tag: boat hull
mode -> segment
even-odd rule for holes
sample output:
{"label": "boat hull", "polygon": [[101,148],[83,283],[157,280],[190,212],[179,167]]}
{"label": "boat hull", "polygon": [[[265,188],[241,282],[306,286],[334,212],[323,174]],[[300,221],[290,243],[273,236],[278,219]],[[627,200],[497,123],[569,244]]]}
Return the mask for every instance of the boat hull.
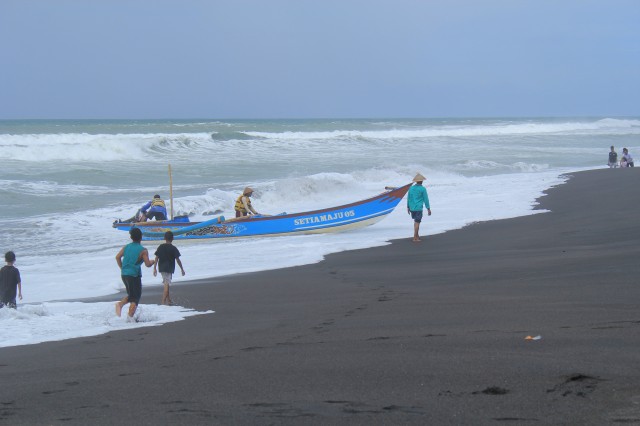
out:
{"label": "boat hull", "polygon": [[164,232],[171,230],[174,234],[174,240],[204,240],[267,236],[274,236],[298,234],[311,234],[346,231],[371,225],[379,221],[392,212],[407,192],[411,184],[395,188],[372,198],[349,204],[332,208],[300,213],[271,216],[250,216],[221,222],[220,217],[208,221],[193,223],[188,222],[176,223],[169,222],[159,223],[141,223],[117,227],[126,231],[133,226],[140,228],[143,234],[143,240],[151,241],[164,239]]}

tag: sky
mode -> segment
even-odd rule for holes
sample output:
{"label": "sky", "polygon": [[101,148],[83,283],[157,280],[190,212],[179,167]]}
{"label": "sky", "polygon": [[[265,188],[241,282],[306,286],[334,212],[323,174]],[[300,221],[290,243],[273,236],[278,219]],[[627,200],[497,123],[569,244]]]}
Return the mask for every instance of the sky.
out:
{"label": "sky", "polygon": [[0,119],[160,119],[219,118],[224,119],[457,117],[640,116],[640,0],[172,0],[1,0],[0,5]]}

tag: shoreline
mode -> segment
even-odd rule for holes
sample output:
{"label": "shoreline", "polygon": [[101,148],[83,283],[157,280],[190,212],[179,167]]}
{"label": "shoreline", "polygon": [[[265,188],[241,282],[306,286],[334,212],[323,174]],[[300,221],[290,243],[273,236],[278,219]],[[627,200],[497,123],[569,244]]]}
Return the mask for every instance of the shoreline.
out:
{"label": "shoreline", "polygon": [[[0,418],[15,424],[109,424],[126,412],[128,420],[143,424],[487,424],[502,423],[595,424],[640,422],[640,386],[638,333],[640,325],[640,289],[634,279],[639,254],[640,173],[634,170],[601,169],[571,173],[568,182],[548,189],[535,208],[550,212],[478,223],[424,238],[420,245],[410,242],[411,220],[407,220],[407,238],[382,246],[330,254],[320,263],[185,282],[172,287],[173,299],[182,306],[216,312],[157,327],[111,332],[105,335],[0,349],[3,411]],[[152,297],[153,287],[144,290],[142,303]],[[542,335],[539,341],[525,341],[526,335]],[[98,299],[116,301],[114,295]]]}
{"label": "shoreline", "polygon": [[[323,255],[323,259],[312,263],[306,263],[290,266],[281,266],[271,269],[267,269],[255,271],[239,272],[226,275],[205,277],[183,280],[180,276],[178,281],[174,281],[173,286],[180,286],[212,282],[243,275],[250,274],[267,272],[282,269],[296,268],[320,263],[325,261],[326,257],[352,251],[366,250],[390,245],[396,242],[404,241],[404,239],[394,237],[381,244],[363,248],[348,248],[340,251],[327,253]],[[429,235],[425,234],[421,235],[423,239],[464,229],[474,224],[519,218],[526,217],[537,213],[533,213],[537,210],[540,210],[539,201],[541,197],[533,199],[530,212],[524,214],[507,218],[487,219],[483,219],[464,224],[457,228],[448,229],[444,231]],[[126,293],[122,287],[120,291],[104,295],[66,299],[49,300],[30,303],[31,304],[39,304],[47,302],[81,302],[110,301],[114,297],[121,297]],[[153,294],[154,298],[157,294],[162,294],[162,283],[156,283],[149,285],[143,283],[143,294]],[[601,170],[589,168],[570,172],[558,172],[557,179],[576,173],[588,171]],[[163,241],[143,241],[142,243],[154,248]],[[557,183],[543,190],[543,195],[547,191],[559,185],[564,185],[566,181]],[[426,219],[421,228],[423,231],[428,225],[428,219]],[[404,206],[403,201],[395,208],[400,209]],[[179,241],[175,244],[184,244],[184,241]],[[195,242],[191,244],[197,244],[200,242]]]}

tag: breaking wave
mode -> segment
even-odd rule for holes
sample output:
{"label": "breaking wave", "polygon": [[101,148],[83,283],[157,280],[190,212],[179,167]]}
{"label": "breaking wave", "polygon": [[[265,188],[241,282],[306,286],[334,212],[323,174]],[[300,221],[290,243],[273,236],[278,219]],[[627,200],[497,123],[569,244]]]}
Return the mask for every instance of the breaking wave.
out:
{"label": "breaking wave", "polygon": [[[183,133],[162,133],[100,134],[78,133],[54,134],[0,134],[0,159],[33,162],[63,161],[68,162],[104,162],[134,159],[157,162],[167,155],[190,156],[196,159],[200,153],[217,153],[226,157],[237,154],[237,150],[261,150],[280,149],[283,155],[297,148],[321,148],[329,142],[344,148],[362,149],[375,144],[426,142],[470,141],[513,136],[521,137],[590,135],[599,136],[640,135],[640,120],[606,118],[592,121],[530,120],[508,121],[484,120],[468,123],[457,122],[452,124],[408,123],[384,123],[385,128],[377,129],[375,123],[359,127],[375,127],[361,130],[356,125],[349,129],[312,130],[302,131],[271,131],[251,130],[260,126],[252,125],[243,130],[239,124],[230,129],[218,123],[211,123],[217,127],[209,132]],[[339,124],[326,124],[326,127],[339,126]]]}

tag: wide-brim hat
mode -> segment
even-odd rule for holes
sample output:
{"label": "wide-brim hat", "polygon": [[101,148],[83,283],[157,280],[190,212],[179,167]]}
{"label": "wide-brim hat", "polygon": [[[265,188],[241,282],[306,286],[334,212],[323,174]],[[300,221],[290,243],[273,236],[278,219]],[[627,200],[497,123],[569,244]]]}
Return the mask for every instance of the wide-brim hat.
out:
{"label": "wide-brim hat", "polygon": [[250,194],[248,193],[252,193],[255,191],[250,187],[246,187],[243,192],[243,195]]}
{"label": "wide-brim hat", "polygon": [[413,178],[413,182],[421,182],[427,179],[422,175],[419,173]]}

